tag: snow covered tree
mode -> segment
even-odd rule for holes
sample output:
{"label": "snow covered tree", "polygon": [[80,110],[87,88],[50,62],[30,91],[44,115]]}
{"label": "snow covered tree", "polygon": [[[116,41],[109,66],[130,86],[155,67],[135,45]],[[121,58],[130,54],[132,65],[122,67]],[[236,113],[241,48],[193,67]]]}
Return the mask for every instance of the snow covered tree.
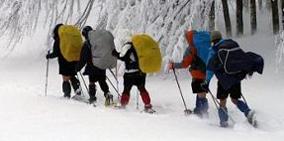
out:
{"label": "snow covered tree", "polygon": [[282,20],[282,28],[284,31],[284,0],[281,0],[281,6]]}

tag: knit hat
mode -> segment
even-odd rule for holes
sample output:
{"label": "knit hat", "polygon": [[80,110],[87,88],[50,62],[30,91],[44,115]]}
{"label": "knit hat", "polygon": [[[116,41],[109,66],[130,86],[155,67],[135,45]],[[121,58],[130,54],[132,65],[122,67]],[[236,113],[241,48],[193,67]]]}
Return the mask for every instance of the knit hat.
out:
{"label": "knit hat", "polygon": [[222,35],[221,32],[217,31],[212,31],[211,33],[210,31],[210,36],[211,42],[218,40],[221,40],[222,39]]}
{"label": "knit hat", "polygon": [[89,31],[93,30],[91,26],[85,26],[82,31],[82,35],[86,38],[88,38],[88,35]]}

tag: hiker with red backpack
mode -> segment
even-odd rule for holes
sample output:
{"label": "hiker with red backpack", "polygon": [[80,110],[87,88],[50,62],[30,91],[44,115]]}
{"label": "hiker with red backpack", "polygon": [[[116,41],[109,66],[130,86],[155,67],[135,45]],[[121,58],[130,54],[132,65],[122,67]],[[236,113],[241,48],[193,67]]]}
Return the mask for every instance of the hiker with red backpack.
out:
{"label": "hiker with red backpack", "polygon": [[91,26],[85,26],[82,31],[82,35],[85,37],[85,41],[81,52],[80,60],[77,66],[77,71],[79,71],[86,65],[83,75],[88,75],[89,79],[89,102],[90,104],[94,104],[95,103],[97,99],[96,94],[97,89],[96,88],[96,84],[94,83],[98,82],[100,86],[100,87],[104,93],[105,99],[106,97],[105,104],[106,106],[110,105],[113,101],[113,95],[109,92],[109,88],[107,83],[106,80],[106,69],[102,69],[94,65],[92,59],[92,46],[90,42],[89,33],[93,30]]}
{"label": "hiker with red backpack", "polygon": [[226,103],[228,96],[230,95],[232,103],[234,103],[240,111],[244,113],[249,123],[256,127],[257,124],[255,118],[255,114],[253,110],[251,110],[245,100],[241,100],[242,95],[241,88],[241,82],[247,75],[251,76],[255,72],[262,74],[264,62],[262,57],[254,53],[250,52],[244,52],[239,46],[237,42],[231,39],[222,39],[222,34],[218,31],[213,31],[210,33],[211,41],[213,45],[210,49],[207,65],[206,79],[206,83],[204,88],[207,89],[212,94],[208,88],[209,83],[214,73],[218,79],[217,90],[217,99],[220,99],[218,113],[220,121],[220,127],[226,127],[230,124],[228,124],[229,115],[227,110]]}
{"label": "hiker with red backpack", "polygon": [[[150,96],[148,92],[145,87],[146,79],[146,73],[152,71],[157,71],[156,68],[160,69],[159,63],[157,68],[157,66],[156,66],[149,68],[149,66],[152,66],[150,61],[148,60],[144,62],[142,58],[138,58],[138,53],[140,53],[138,48],[141,47],[140,49],[142,50],[152,46],[152,44],[154,49],[153,52],[159,47],[154,46],[158,44],[154,41],[153,41],[151,37],[145,34],[134,36],[133,37],[129,31],[128,32],[129,37],[124,37],[126,41],[122,47],[121,52],[119,53],[114,49],[112,53],[113,55],[114,56],[121,60],[125,63],[125,72],[123,77],[124,79],[124,90],[123,90],[120,102],[122,108],[125,108],[128,103],[129,103],[131,87],[136,86],[140,92],[140,95],[144,104],[144,111],[150,113],[156,112],[152,109],[152,108]],[[153,61],[158,57],[153,57],[151,62],[156,62],[160,63],[161,60],[157,59],[159,61]],[[145,59],[150,59],[152,58],[146,55]],[[160,56],[160,54],[155,54],[156,56]],[[149,46],[145,46],[144,43],[148,45]],[[144,64],[148,62],[148,64]],[[142,67],[140,66],[143,65]],[[145,67],[146,69],[143,68]]]}
{"label": "hiker with red backpack", "polygon": [[[64,33],[65,29],[70,27],[72,26],[68,26],[61,24],[57,24],[54,29],[53,32],[53,37],[54,41],[53,48],[53,52],[49,54],[49,52],[46,56],[46,59],[56,58],[57,57],[58,58],[59,70],[59,74],[63,75],[62,76],[63,81],[62,85],[62,89],[65,98],[70,98],[71,96],[71,86],[72,85],[73,88],[77,96],[81,95],[81,91],[80,84],[79,80],[76,77],[76,73],[75,69],[77,62],[76,60],[70,60],[66,59],[63,53],[64,52],[63,49],[68,46],[66,46],[62,44],[63,40],[61,38]],[[80,42],[80,39],[78,39],[78,42]],[[71,83],[72,84],[70,86],[70,81]]]}
{"label": "hiker with red backpack", "polygon": [[183,60],[182,61],[178,63],[174,62],[170,62],[168,66],[168,69],[176,69],[187,68],[189,65],[189,72],[191,73],[192,77],[192,82],[191,84],[193,94],[197,94],[196,99],[195,107],[193,111],[193,113],[202,118],[204,117],[208,117],[208,101],[206,97],[206,95],[207,91],[201,86],[205,81],[206,75],[206,61],[208,56],[210,44],[210,37],[209,33],[204,31],[199,31],[191,30],[185,32],[185,37],[189,46],[186,49],[183,56]]}

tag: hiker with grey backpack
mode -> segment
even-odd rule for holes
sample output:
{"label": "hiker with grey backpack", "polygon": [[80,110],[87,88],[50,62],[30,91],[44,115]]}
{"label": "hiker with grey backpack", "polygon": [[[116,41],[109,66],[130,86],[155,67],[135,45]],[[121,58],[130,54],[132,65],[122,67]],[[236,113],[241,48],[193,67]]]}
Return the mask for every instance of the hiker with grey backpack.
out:
{"label": "hiker with grey backpack", "polygon": [[91,26],[85,26],[82,31],[82,35],[85,37],[85,41],[81,52],[80,60],[78,63],[76,70],[79,71],[85,66],[86,66],[85,69],[83,73],[83,75],[88,75],[89,79],[89,89],[88,87],[89,95],[89,103],[95,105],[95,103],[97,99],[96,94],[97,91],[96,84],[94,83],[98,82],[100,86],[100,87],[104,93],[105,99],[105,106],[107,106],[113,103],[113,95],[110,93],[108,85],[106,81],[106,69],[100,68],[94,65],[92,60],[93,56],[92,50],[91,40],[89,36],[89,33],[94,34],[91,32],[94,32]]}
{"label": "hiker with grey backpack", "polygon": [[218,82],[217,87],[217,99],[219,99],[218,105],[219,103],[218,113],[221,127],[227,127],[230,125],[228,124],[229,114],[226,105],[227,98],[230,96],[232,101],[237,107],[240,111],[244,113],[249,123],[256,127],[257,123],[255,117],[255,113],[248,105],[245,100],[241,100],[241,97],[243,97],[241,90],[241,81],[248,76],[252,76],[255,71],[262,75],[263,70],[264,62],[262,57],[254,53],[250,52],[245,52],[239,47],[238,43],[231,39],[222,39],[222,34],[218,31],[213,31],[210,33],[211,41],[213,45],[210,49],[210,51],[207,64],[206,81],[203,85],[203,88],[207,90],[212,95],[211,91],[208,89],[209,83],[214,73],[217,78]]}

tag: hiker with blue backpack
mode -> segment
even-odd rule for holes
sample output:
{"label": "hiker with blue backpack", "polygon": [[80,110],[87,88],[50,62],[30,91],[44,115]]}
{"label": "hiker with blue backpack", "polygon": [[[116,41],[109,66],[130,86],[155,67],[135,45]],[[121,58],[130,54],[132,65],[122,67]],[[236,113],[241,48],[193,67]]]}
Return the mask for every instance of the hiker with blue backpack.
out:
{"label": "hiker with blue backpack", "polygon": [[177,63],[175,62],[170,62],[168,66],[168,69],[175,69],[188,68],[189,65],[189,72],[191,73],[192,77],[192,82],[191,84],[193,94],[197,94],[196,98],[195,109],[194,107],[193,113],[202,118],[204,117],[208,117],[208,99],[207,101],[206,95],[207,91],[200,85],[205,82],[206,74],[206,63],[209,51],[210,43],[210,36],[209,32],[203,31],[199,31],[191,30],[185,32],[185,37],[189,46],[186,49],[183,56],[183,60],[182,61]]}
{"label": "hiker with blue backpack", "polygon": [[249,123],[256,127],[255,113],[248,105],[245,100],[241,100],[242,95],[241,88],[241,82],[247,75],[251,76],[255,72],[262,73],[263,69],[263,65],[264,63],[262,57],[254,53],[250,52],[245,53],[239,46],[237,42],[231,39],[223,39],[222,34],[218,31],[212,31],[210,34],[212,45],[209,55],[207,65],[206,80],[206,84],[203,85],[205,89],[207,89],[212,94],[208,87],[210,81],[214,74],[216,75],[218,81],[217,88],[217,99],[219,99],[219,104],[218,113],[220,121],[220,127],[226,127],[229,125],[228,122],[229,116],[228,111],[226,106],[226,102],[229,95],[230,95],[232,101],[237,107],[240,111],[244,113]]}
{"label": "hiker with blue backpack", "polygon": [[[58,58],[59,70],[59,74],[63,75],[62,76],[63,81],[62,85],[62,89],[65,98],[70,98],[71,96],[71,86],[72,84],[72,86],[76,95],[74,96],[80,96],[81,94],[80,82],[79,81],[76,77],[76,72],[75,70],[78,59],[80,53],[81,45],[82,40],[81,39],[80,30],[75,27],[71,25],[69,25],[57,24],[54,29],[53,32],[53,37],[54,41],[53,48],[53,52],[46,55],[46,59]],[[70,46],[71,45],[73,44],[77,44],[76,48],[73,48],[73,49],[77,49],[78,52],[75,51],[75,55],[73,54],[68,53],[68,49],[72,49]],[[76,36],[70,37],[69,39],[70,35],[74,35],[74,32]],[[76,59],[74,59],[74,56],[78,56],[77,57]],[[71,80],[71,84],[71,85],[69,84]]]}
{"label": "hiker with blue backpack", "polygon": [[94,105],[97,99],[96,94],[97,91],[95,82],[98,82],[102,91],[104,92],[105,100],[105,106],[109,106],[112,102],[113,104],[113,95],[110,93],[108,85],[106,81],[107,77],[106,76],[106,69],[102,69],[94,65],[92,60],[93,56],[92,49],[91,40],[93,40],[89,37],[89,33],[95,32],[91,26],[85,26],[82,31],[82,35],[85,37],[85,41],[81,52],[80,61],[78,62],[76,70],[79,71],[86,65],[83,75],[88,75],[89,79],[89,90],[88,88],[89,94],[89,103]]}

